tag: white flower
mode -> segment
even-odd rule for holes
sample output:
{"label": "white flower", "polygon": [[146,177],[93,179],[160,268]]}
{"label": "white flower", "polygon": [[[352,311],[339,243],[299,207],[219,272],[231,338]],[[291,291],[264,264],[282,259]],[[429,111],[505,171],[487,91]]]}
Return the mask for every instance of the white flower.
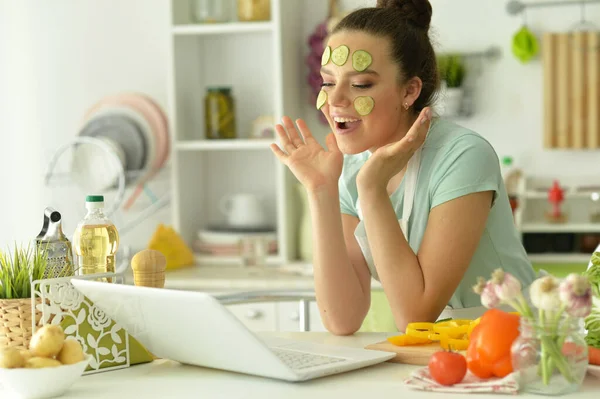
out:
{"label": "white flower", "polygon": [[103,311],[95,307],[94,306],[87,318],[88,322],[93,329],[97,331],[102,331],[106,328],[109,327],[112,321]]}
{"label": "white flower", "polygon": [[501,269],[497,269],[493,272],[491,281],[493,282],[495,290],[496,295],[500,301],[505,302],[511,301],[521,295],[522,286],[520,281],[510,274],[505,272]]}
{"label": "white flower", "polygon": [[554,311],[560,309],[561,301],[558,292],[559,282],[554,276],[545,276],[540,278],[539,278],[532,283],[530,287],[530,296],[532,304],[540,310],[549,311]]}
{"label": "white flower", "polygon": [[573,273],[572,273],[559,284],[559,296],[568,314],[574,317],[585,317],[590,314],[592,306],[592,291],[590,282],[586,277]]}
{"label": "white flower", "polygon": [[83,301],[83,295],[71,284],[60,284],[57,289],[57,295],[55,298],[56,303],[62,308],[66,310],[74,310],[78,309]]}

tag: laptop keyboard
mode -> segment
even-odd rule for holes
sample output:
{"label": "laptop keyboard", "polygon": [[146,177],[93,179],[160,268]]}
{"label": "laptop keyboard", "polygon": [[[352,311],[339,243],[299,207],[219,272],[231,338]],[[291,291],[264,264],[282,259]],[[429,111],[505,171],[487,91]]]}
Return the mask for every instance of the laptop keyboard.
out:
{"label": "laptop keyboard", "polygon": [[283,349],[279,348],[270,348],[286,365],[295,370],[299,370],[328,364],[342,362],[347,359],[320,355],[309,353]]}

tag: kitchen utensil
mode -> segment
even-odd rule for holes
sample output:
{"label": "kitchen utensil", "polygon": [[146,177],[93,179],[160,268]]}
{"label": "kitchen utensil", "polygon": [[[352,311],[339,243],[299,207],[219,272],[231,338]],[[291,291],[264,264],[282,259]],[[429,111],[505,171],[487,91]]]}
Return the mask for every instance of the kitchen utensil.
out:
{"label": "kitchen utensil", "polygon": [[266,226],[266,215],[261,202],[261,198],[252,194],[241,193],[224,197],[220,203],[220,210],[227,218],[227,222],[229,226],[242,227],[252,227],[250,228]]}
{"label": "kitchen utensil", "polygon": [[111,139],[121,147],[125,154],[125,170],[139,170],[144,169],[147,151],[143,134],[133,121],[126,117],[115,115],[106,115],[98,118],[91,119],[80,131],[80,136],[97,137],[95,138],[105,137]]}
{"label": "kitchen utensil", "polygon": [[145,249],[134,255],[131,261],[131,265],[134,277],[134,283],[136,286],[140,286],[160,288],[164,288],[166,264],[166,258],[160,251],[149,249]]}
{"label": "kitchen utensil", "polygon": [[47,207],[44,211],[43,225],[42,229],[36,238],[36,245],[46,251],[47,265],[43,275],[44,279],[49,278],[66,277],[74,275],[72,244],[62,231],[62,217],[60,213],[51,207]]}
{"label": "kitchen utensil", "polygon": [[600,40],[600,33],[589,31],[579,31],[560,33],[547,33],[543,35],[543,69],[544,83],[543,87],[544,103],[544,148],[581,149],[595,149],[600,148],[600,122],[597,117],[597,111],[600,107]]}
{"label": "kitchen utensil", "polygon": [[[435,343],[422,345],[406,346],[398,346],[386,341],[376,343],[365,346],[365,349],[369,349],[396,353],[396,356],[388,361],[391,362],[415,365],[428,365],[431,356],[436,352],[444,350],[439,343]],[[465,351],[459,351],[459,353],[465,354]]]}
{"label": "kitchen utensil", "polygon": [[107,144],[109,150],[113,152],[119,160],[121,164],[115,164],[114,158],[108,153],[106,149],[97,145],[89,144],[81,144],[74,147],[71,163],[71,174],[73,181],[87,192],[102,192],[116,186],[120,175],[126,169],[126,155],[122,146],[109,137],[97,137]]}

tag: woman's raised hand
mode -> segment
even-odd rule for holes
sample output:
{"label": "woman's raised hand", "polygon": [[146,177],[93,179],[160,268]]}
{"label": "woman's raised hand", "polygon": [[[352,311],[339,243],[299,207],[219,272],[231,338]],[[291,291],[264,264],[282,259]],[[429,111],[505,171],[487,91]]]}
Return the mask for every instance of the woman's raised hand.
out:
{"label": "woman's raised hand", "polygon": [[283,125],[279,124],[275,126],[282,148],[275,144],[271,144],[271,149],[280,161],[287,166],[308,191],[313,191],[337,185],[342,170],[343,160],[343,155],[339,149],[334,134],[330,133],[326,138],[327,151],[318,143],[302,119],[297,120],[298,131],[288,116],[282,118]]}

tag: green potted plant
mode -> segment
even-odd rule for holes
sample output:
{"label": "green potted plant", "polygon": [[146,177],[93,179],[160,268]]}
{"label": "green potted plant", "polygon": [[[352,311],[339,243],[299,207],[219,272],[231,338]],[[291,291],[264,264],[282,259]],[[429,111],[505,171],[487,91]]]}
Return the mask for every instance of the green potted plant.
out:
{"label": "green potted plant", "polygon": [[459,55],[452,54],[444,55],[438,57],[438,65],[442,87],[444,106],[444,114],[452,116],[459,115],[462,107],[462,102],[464,94],[464,89],[463,85],[466,73],[466,69],[462,59]]}
{"label": "green potted plant", "polygon": [[[30,244],[26,247],[15,244],[13,248],[4,252],[0,251],[0,347],[13,347],[21,349],[27,349],[32,335],[31,281],[42,280],[47,266],[46,250],[40,246],[31,247]],[[41,311],[35,310],[36,325],[41,321]]]}

